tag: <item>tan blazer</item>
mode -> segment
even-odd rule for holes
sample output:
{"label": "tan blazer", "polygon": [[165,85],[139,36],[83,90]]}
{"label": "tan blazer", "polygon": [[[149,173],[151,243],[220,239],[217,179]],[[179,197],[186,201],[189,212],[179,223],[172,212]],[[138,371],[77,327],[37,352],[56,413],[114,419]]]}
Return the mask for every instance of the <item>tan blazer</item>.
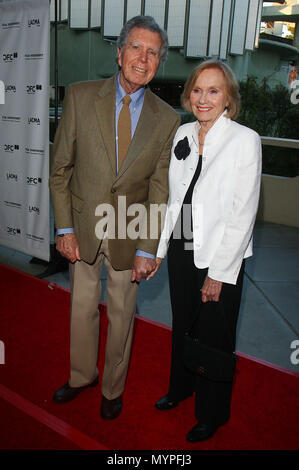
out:
{"label": "tan blazer", "polygon": [[[171,145],[180,120],[175,111],[147,88],[145,94],[142,112],[126,158],[118,173],[116,171],[115,134],[115,90],[116,76],[106,80],[78,83],[69,86],[64,100],[62,116],[56,134],[51,165],[50,185],[56,228],[64,228],[73,227],[79,243],[81,258],[90,264],[94,261],[101,241],[96,235],[95,228],[101,217],[94,215],[98,204],[109,204],[115,209],[115,220],[122,216],[126,217],[127,224],[135,217],[126,215],[128,206],[134,203],[143,204],[146,208],[151,204],[166,203],[168,196],[168,173]],[[116,239],[109,239],[109,248],[112,266],[116,269],[123,270],[131,268],[136,249],[140,249],[156,255],[158,239],[130,239],[124,234],[118,234],[118,228],[116,223]],[[126,206],[118,214],[118,196],[126,196]],[[142,224],[148,223],[144,219]]]}

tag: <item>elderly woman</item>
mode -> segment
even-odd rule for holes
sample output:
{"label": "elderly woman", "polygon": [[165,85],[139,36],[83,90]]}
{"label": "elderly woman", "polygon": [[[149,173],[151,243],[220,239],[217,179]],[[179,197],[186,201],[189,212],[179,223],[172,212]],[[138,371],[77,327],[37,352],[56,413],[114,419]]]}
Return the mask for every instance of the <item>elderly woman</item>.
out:
{"label": "elderly woman", "polygon": [[244,259],[252,255],[252,233],[258,205],[261,174],[261,143],[257,132],[235,122],[240,106],[238,84],[231,69],[220,61],[210,60],[203,63],[192,72],[186,83],[182,97],[182,105],[188,111],[192,111],[197,120],[183,125],[178,129],[173,144],[169,174],[169,196],[164,227],[157,253],[157,270],[167,252],[171,301],[173,317],[171,370],[168,393],[155,404],[159,410],[169,410],[195,392],[195,416],[198,422],[187,435],[188,442],[196,442],[213,437],[218,427],[229,421],[230,411],[232,382],[213,381],[208,378],[192,372],[186,367],[183,357],[185,333],[189,330],[197,317],[197,338],[206,345],[232,354],[235,347],[236,327],[241,298],[244,269]]}

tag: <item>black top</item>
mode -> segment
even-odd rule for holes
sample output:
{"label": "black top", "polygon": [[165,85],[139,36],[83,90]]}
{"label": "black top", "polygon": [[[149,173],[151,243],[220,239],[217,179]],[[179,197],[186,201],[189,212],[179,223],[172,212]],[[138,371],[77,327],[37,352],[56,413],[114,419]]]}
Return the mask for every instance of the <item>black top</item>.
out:
{"label": "black top", "polygon": [[183,204],[191,204],[192,202],[192,196],[194,188],[195,185],[200,175],[202,164],[202,155],[200,155],[198,161],[197,167],[191,182],[187,191],[184,199]]}
{"label": "black top", "polygon": [[182,207],[172,234],[170,239],[180,239],[185,242],[192,242],[193,238],[192,210],[192,198],[194,187],[200,175],[202,166],[202,155],[200,155],[198,161],[197,167],[191,182],[185,196]]}

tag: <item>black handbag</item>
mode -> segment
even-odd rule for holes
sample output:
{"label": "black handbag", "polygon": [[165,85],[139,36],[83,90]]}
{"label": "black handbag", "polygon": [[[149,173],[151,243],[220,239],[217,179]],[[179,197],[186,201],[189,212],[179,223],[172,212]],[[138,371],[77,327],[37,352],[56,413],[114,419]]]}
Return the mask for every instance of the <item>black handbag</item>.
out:
{"label": "black handbag", "polygon": [[[191,329],[185,334],[184,341],[184,362],[186,367],[193,372],[214,381],[231,382],[233,379],[238,358],[235,353],[228,353],[203,344],[202,341],[192,335],[192,331],[199,317],[197,317]],[[224,309],[220,307],[220,309],[225,317]]]}

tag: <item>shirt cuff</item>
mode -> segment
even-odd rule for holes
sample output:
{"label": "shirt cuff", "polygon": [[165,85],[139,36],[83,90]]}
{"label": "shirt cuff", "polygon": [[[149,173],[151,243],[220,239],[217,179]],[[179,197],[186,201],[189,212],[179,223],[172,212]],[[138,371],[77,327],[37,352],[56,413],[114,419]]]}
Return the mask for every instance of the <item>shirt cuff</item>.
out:
{"label": "shirt cuff", "polygon": [[74,233],[74,229],[72,228],[64,228],[62,229],[57,229],[56,231],[57,235],[64,234],[68,234],[72,233],[72,234]]}
{"label": "shirt cuff", "polygon": [[145,252],[141,250],[136,250],[136,256],[140,256],[148,258],[155,259],[155,256],[152,254]]}

